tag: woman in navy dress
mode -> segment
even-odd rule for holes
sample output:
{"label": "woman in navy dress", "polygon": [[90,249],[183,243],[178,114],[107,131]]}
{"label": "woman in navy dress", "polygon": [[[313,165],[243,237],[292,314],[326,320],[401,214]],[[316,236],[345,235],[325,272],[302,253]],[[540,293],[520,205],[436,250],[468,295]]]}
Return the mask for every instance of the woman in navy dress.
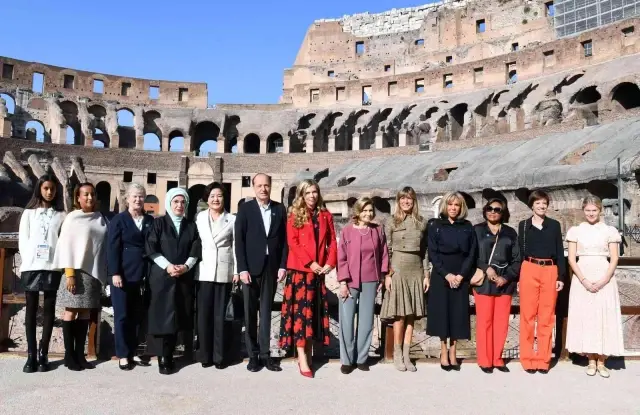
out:
{"label": "woman in navy dress", "polygon": [[[428,228],[428,254],[433,266],[427,305],[427,334],[439,337],[441,341],[441,366],[443,370],[459,370],[456,354],[456,346],[457,340],[470,338],[469,301],[469,282],[475,270],[477,251],[477,243],[472,224],[466,218],[468,210],[463,196],[457,192],[444,194],[441,202],[440,217],[430,222]],[[451,348],[447,349],[447,339]]]}
{"label": "woman in navy dress", "polygon": [[114,314],[114,325],[116,354],[119,359],[119,367],[123,370],[131,370],[134,366],[134,357],[138,344],[138,331],[142,321],[143,307],[142,303],[141,290],[147,270],[144,248],[147,232],[153,221],[153,217],[144,213],[145,188],[141,184],[133,183],[127,188],[126,195],[127,210],[115,216],[108,226],[108,274],[110,278],[110,290]]}

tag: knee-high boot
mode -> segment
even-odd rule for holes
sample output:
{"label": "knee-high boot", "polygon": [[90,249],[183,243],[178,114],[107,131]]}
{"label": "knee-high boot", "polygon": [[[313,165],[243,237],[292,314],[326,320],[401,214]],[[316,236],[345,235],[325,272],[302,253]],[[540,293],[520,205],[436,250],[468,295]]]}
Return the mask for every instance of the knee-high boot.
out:
{"label": "knee-high boot", "polygon": [[75,336],[74,329],[75,321],[63,321],[62,325],[63,331],[63,335],[65,350],[64,363],[66,367],[70,370],[75,371],[80,371],[84,369],[79,365],[76,357],[75,346]]}
{"label": "knee-high boot", "polygon": [[94,366],[87,361],[85,357],[85,346],[89,325],[89,320],[79,319],[75,321],[75,346],[76,358],[80,366],[86,369],[94,369]]}

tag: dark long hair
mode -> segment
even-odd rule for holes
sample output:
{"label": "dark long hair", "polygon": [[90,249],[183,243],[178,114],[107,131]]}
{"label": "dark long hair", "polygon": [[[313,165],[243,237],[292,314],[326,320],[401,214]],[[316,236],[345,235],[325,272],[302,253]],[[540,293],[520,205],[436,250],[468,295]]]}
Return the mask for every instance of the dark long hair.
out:
{"label": "dark long hair", "polygon": [[52,208],[57,211],[61,211],[63,203],[62,200],[62,193],[59,188],[58,183],[53,175],[49,174],[45,174],[40,177],[37,181],[34,187],[32,196],[24,209],[35,209],[42,206],[45,201],[42,196],[41,189],[42,185],[46,182],[50,182],[54,184],[55,188],[55,194],[54,199],[51,203]]}

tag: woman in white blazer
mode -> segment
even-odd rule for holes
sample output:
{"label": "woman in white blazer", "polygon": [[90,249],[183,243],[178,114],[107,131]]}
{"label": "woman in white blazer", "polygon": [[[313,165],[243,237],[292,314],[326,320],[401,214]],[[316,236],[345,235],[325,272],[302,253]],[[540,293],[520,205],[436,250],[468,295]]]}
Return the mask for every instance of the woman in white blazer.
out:
{"label": "woman in white blazer", "polygon": [[237,283],[239,279],[235,257],[234,240],[234,231],[235,215],[228,213],[224,210],[224,190],[220,183],[215,182],[206,187],[203,198],[207,203],[208,209],[199,213],[196,219],[196,223],[202,244],[202,259],[199,263],[196,275],[197,285],[197,319],[199,350],[198,359],[204,368],[214,366],[219,369],[223,369],[227,364],[224,354],[224,329],[226,305],[229,299],[233,283]]}
{"label": "woman in white blazer", "polygon": [[[28,348],[27,361],[23,369],[24,373],[45,372],[49,370],[48,355],[49,345],[54,324],[57,292],[61,279],[61,272],[53,267],[53,258],[62,224],[66,214],[61,211],[62,203],[62,194],[57,192],[57,185],[53,176],[45,175],[39,178],[34,188],[33,195],[22,214],[19,227],[19,249],[22,261],[20,266],[21,280],[25,292],[26,302],[25,328]],[[36,352],[36,320],[39,303],[39,294],[41,290],[44,294],[42,339]]]}

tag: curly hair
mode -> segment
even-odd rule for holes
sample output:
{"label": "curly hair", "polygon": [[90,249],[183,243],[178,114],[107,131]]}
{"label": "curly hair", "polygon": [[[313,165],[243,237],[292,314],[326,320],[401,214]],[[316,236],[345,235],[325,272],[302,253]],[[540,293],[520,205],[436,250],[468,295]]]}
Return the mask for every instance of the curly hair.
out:
{"label": "curly hair", "polygon": [[298,184],[296,191],[296,197],[289,210],[289,213],[294,216],[294,221],[293,226],[298,229],[303,227],[310,219],[307,206],[304,197],[307,190],[311,187],[315,186],[318,192],[318,197],[315,211],[318,212],[326,210],[320,191],[320,187],[316,181],[311,179],[305,179]]}

